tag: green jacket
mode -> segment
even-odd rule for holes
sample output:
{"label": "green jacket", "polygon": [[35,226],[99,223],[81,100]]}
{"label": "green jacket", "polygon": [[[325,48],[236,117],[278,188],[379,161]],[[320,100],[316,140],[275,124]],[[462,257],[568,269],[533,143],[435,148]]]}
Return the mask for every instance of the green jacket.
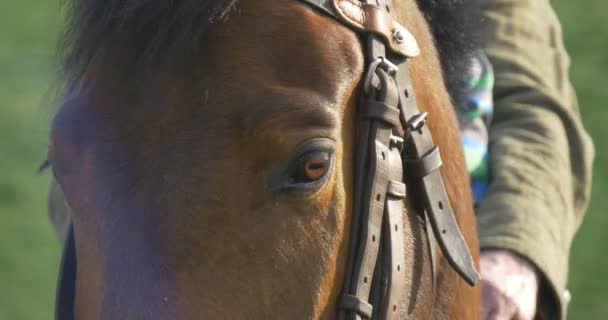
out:
{"label": "green jacket", "polygon": [[563,44],[560,24],[548,0],[476,0],[481,7],[483,46],[494,68],[495,77],[493,122],[490,127],[489,161],[491,180],[488,195],[478,208],[478,228],[482,248],[504,248],[513,250],[531,260],[543,274],[539,306],[540,319],[565,319],[569,294],[566,290],[569,252],[573,237],[580,225],[590,196],[591,172],[594,151],[590,138],[583,128],[579,115],[577,100],[568,76],[569,59]]}

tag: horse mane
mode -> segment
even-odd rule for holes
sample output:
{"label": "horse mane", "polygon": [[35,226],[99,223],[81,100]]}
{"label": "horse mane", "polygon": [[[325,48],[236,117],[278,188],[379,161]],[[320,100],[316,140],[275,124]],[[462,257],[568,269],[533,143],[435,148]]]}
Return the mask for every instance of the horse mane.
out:
{"label": "horse mane", "polygon": [[169,60],[180,61],[184,55],[195,54],[197,46],[205,32],[214,22],[226,19],[238,0],[173,0],[169,1],[157,0],[68,0],[67,23],[60,45],[60,53],[62,60],[62,71],[68,88],[81,85],[79,83],[92,66],[99,63],[103,65],[107,60],[110,49],[120,48],[119,62],[114,56],[111,62],[120,64],[112,66],[115,72],[122,72],[116,76],[128,76],[157,63]]}
{"label": "horse mane", "polygon": [[445,82],[449,93],[456,104],[463,104],[465,92],[463,82],[463,74],[467,73],[469,68],[471,55],[479,46],[480,35],[478,31],[480,14],[479,9],[472,0],[416,0],[430,27],[435,41],[435,45],[439,53]]}
{"label": "horse mane", "polygon": [[[226,20],[238,0],[174,0],[170,1],[150,0],[69,0],[68,17],[60,52],[63,59],[63,73],[68,89],[77,86],[92,65],[104,62],[110,48],[120,48],[121,55],[119,61],[112,60],[116,72],[124,72],[120,75],[138,74],[138,70],[153,69],[146,67],[165,60],[184,61],[186,56],[195,54],[204,33],[214,22]],[[460,101],[462,94],[461,76],[468,66],[468,56],[476,46],[473,23],[476,16],[474,6],[470,0],[416,0],[431,28],[441,60],[445,79],[448,90],[455,101]]]}

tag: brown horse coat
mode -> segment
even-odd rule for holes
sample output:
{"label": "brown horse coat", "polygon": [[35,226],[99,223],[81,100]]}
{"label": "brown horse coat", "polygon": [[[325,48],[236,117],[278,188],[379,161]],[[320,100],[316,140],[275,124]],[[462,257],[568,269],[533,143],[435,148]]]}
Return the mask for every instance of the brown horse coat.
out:
{"label": "brown horse coat", "polygon": [[[76,319],[334,319],[337,296],[342,285],[350,223],[354,124],[353,106],[363,71],[362,46],[353,32],[294,0],[240,0],[223,22],[212,24],[203,35],[192,35],[195,47],[188,51],[165,52],[167,57],[142,54],[142,65],[129,65],[131,49],[142,49],[135,29],[112,35],[116,41],[100,42],[97,58],[70,61],[86,65],[72,74],[71,91],[76,92],[54,119],[49,157],[72,211],[78,262],[76,304]],[[429,113],[431,131],[444,156],[443,172],[454,211],[475,258],[478,254],[474,219],[459,138],[450,100],[442,80],[442,70],[427,23],[414,1],[399,1],[397,9],[402,22],[417,38],[423,54],[410,65],[419,105]],[[429,254],[421,221],[417,217],[412,199],[408,199],[408,216],[404,223],[409,265],[405,267],[411,289],[402,306],[403,318],[426,319],[476,319],[479,315],[479,291],[468,287],[440,256],[436,282],[433,288]],[[309,149],[332,158],[323,182],[294,190],[281,188],[285,173]],[[150,26],[141,22],[143,37]]]}

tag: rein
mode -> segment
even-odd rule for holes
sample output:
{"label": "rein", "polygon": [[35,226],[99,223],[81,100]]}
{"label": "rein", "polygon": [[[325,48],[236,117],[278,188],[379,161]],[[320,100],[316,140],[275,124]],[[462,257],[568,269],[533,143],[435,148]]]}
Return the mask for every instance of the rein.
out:
{"label": "rein", "polygon": [[[391,0],[298,0],[356,32],[363,40],[367,67],[363,85],[363,93],[357,106],[355,182],[354,205],[345,283],[338,303],[338,320],[394,320],[399,318],[399,304],[405,292],[405,256],[403,224],[406,192],[405,177],[414,183],[421,194],[416,199],[424,210],[420,215],[424,219],[432,264],[434,285],[436,274],[435,248],[437,244],[453,269],[472,287],[479,279],[472,257],[456,222],[439,169],[442,164],[439,148],[433,142],[429,129],[425,126],[427,115],[419,110],[407,65],[408,59],[418,56],[420,52],[417,42],[410,32],[396,21]],[[73,320],[77,261],[72,228],[70,228],[62,259],[57,296],[55,318],[59,320]]]}
{"label": "rein", "polygon": [[435,248],[437,243],[453,269],[473,287],[479,279],[472,257],[456,222],[439,169],[442,163],[438,146],[434,144],[429,129],[425,126],[427,114],[419,111],[406,62],[420,53],[416,40],[409,31],[396,21],[391,0],[299,0],[331,17],[357,33],[363,40],[367,68],[363,85],[363,93],[357,106],[355,184],[355,200],[353,213],[345,284],[338,302],[338,319],[345,320],[376,319],[399,319],[399,304],[406,288],[405,276],[402,267],[405,263],[404,238],[402,227],[406,189],[404,173],[413,181],[421,192],[417,199],[424,209],[421,215],[426,223],[426,232],[430,249],[434,283],[436,275]]}

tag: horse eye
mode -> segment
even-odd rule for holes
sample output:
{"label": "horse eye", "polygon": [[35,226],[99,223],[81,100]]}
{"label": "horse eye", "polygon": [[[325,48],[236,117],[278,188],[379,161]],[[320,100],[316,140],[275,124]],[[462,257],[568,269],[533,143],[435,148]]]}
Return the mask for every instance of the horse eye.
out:
{"label": "horse eye", "polygon": [[329,171],[331,163],[331,153],[324,151],[313,151],[315,152],[310,152],[300,157],[291,171],[290,178],[290,182],[293,184],[314,182],[324,178]]}

